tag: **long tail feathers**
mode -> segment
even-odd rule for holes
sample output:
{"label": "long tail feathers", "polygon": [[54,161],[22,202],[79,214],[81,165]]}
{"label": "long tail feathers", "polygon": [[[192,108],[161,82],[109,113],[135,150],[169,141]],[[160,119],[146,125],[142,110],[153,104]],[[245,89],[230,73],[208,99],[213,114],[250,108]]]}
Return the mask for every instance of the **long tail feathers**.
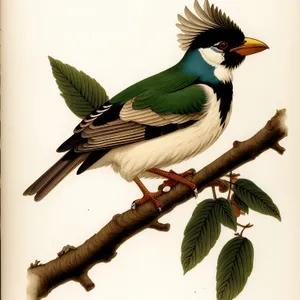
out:
{"label": "long tail feathers", "polygon": [[102,157],[110,150],[103,150],[99,151],[91,152],[89,156],[88,156],[82,164],[77,171],[77,175],[79,175],[83,173],[85,171]]}
{"label": "long tail feathers", "polygon": [[75,168],[86,159],[89,153],[76,153],[72,150],[68,151],[62,158],[49,169],[30,186],[26,190],[22,195],[35,195],[35,201],[40,201],[65,177]]}

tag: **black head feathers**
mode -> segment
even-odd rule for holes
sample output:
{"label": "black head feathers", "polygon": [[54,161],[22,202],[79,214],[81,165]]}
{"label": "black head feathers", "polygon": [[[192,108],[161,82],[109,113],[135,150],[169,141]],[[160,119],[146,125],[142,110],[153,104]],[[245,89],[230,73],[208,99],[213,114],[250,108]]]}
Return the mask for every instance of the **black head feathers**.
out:
{"label": "black head feathers", "polygon": [[[239,27],[224,13],[217,7],[213,6],[215,5],[210,6],[209,1],[205,0],[204,2],[203,9],[200,5],[197,0],[195,0],[194,7],[197,15],[193,14],[186,6],[185,9],[185,13],[186,17],[178,15],[179,24],[176,24],[180,29],[183,33],[178,35],[180,44],[180,46],[183,50],[187,50],[192,47],[193,48],[198,46],[198,44],[207,43],[208,44],[212,44],[219,41],[218,36],[220,35],[224,37],[225,34],[230,40],[230,36],[232,36],[232,40],[236,43],[242,42],[244,38],[244,35]],[[213,37],[216,41],[210,41]],[[213,31],[214,35],[208,34]]]}

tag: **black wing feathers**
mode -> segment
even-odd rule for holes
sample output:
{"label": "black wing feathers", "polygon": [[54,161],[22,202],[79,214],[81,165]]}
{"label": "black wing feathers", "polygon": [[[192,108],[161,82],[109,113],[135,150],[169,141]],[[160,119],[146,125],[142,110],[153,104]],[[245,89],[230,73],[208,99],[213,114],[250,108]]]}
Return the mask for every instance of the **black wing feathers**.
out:
{"label": "black wing feathers", "polygon": [[145,140],[153,139],[154,138],[176,131],[176,130],[185,128],[193,124],[198,121],[192,120],[191,120],[181,124],[171,124],[163,126],[146,126],[145,135]]}
{"label": "black wing feathers", "polygon": [[86,139],[82,137],[81,132],[87,127],[92,124],[94,126],[100,126],[112,121],[119,119],[119,114],[123,106],[118,104],[111,105],[108,101],[99,108],[95,110],[88,116],[83,120],[81,122],[74,130],[75,133],[68,139],[58,147],[57,152],[64,152],[75,148],[78,144],[86,142]]}
{"label": "black wing feathers", "polygon": [[74,148],[78,143],[82,142],[82,138],[80,133],[74,133],[72,136],[59,146],[59,148],[55,151],[60,152],[64,152]]}
{"label": "black wing feathers", "polygon": [[89,155],[81,165],[77,171],[77,175],[83,174],[82,173],[85,171],[102,157],[108,152],[110,151],[108,150],[98,150],[100,151],[95,151],[90,153]]}

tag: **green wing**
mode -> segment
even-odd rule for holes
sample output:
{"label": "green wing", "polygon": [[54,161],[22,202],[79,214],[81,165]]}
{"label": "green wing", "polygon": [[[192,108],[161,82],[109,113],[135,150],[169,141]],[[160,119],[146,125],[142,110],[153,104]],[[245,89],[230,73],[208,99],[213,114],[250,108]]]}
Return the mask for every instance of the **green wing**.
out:
{"label": "green wing", "polygon": [[178,91],[173,92],[169,93],[162,93],[155,90],[151,90],[140,95],[136,97],[133,104],[133,108],[137,110],[145,109],[149,107],[153,111],[158,114],[190,114],[194,113],[201,112],[203,106],[206,102],[206,95],[204,90],[201,86],[194,84]]}
{"label": "green wing", "polygon": [[131,86],[115,96],[109,102],[114,103],[123,104],[129,100],[135,98],[133,105],[134,109],[138,110],[150,108],[155,112],[159,114],[171,114],[169,113],[186,114],[200,112],[206,100],[206,96],[204,90],[199,86],[194,84],[198,81],[198,76],[188,75],[181,70],[180,66],[177,65],[163,72],[143,80]]}

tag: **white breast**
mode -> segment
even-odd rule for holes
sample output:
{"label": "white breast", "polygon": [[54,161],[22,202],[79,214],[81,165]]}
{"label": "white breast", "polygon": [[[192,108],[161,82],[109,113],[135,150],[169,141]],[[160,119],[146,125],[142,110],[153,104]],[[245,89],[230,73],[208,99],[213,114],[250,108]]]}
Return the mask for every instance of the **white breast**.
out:
{"label": "white breast", "polygon": [[224,126],[220,124],[220,101],[218,101],[216,95],[210,87],[202,85],[208,96],[208,101],[202,118],[194,124],[186,128],[178,130],[170,134],[153,139],[132,144],[113,149],[90,168],[95,168],[107,165],[111,165],[115,171],[128,181],[132,181],[136,177],[152,177],[150,173],[146,170],[150,168],[165,168],[183,161],[192,157],[198,154],[206,149],[216,141],[227,125],[231,114],[231,108],[226,118]]}

